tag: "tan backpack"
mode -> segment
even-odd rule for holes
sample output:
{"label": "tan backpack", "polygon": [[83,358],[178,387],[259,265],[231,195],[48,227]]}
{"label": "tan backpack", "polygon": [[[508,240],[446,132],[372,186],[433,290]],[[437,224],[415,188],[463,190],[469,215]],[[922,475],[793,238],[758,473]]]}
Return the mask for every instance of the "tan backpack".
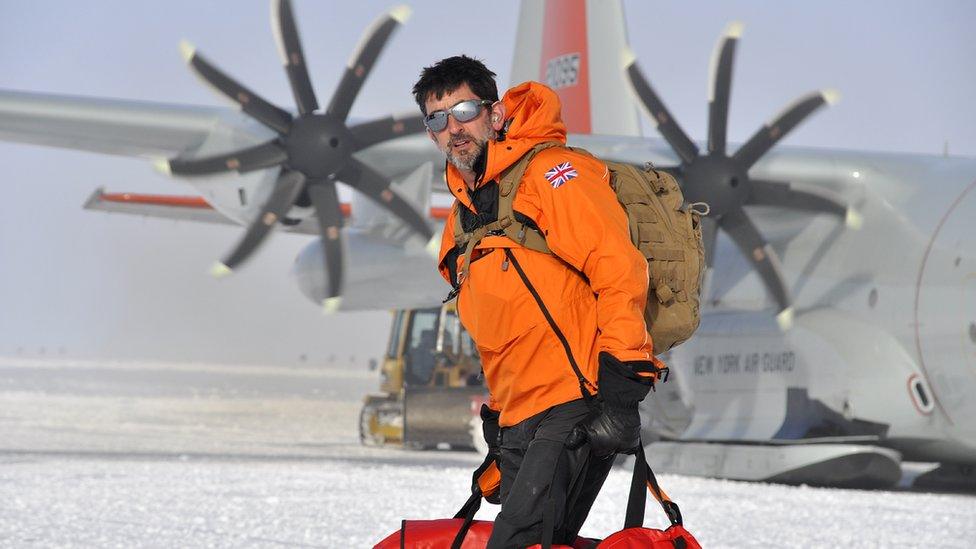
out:
{"label": "tan backpack", "polygon": [[[648,261],[649,289],[645,314],[645,320],[654,345],[655,354],[663,353],[687,340],[698,327],[700,319],[700,293],[705,266],[700,216],[707,215],[707,205],[697,203],[686,207],[680,188],[670,174],[656,170],[649,164],[643,169],[627,164],[601,160],[610,169],[611,185],[628,218],[631,240]],[[553,141],[537,145],[502,173],[499,179],[498,220],[464,233],[459,214],[455,212],[454,238],[459,250],[464,250],[460,279],[466,277],[473,248],[488,234],[502,234],[532,250],[551,254],[543,236],[532,228],[516,220],[512,206],[516,192],[524,173],[535,154],[544,149],[562,145]],[[577,153],[594,156],[582,149],[566,147]]]}

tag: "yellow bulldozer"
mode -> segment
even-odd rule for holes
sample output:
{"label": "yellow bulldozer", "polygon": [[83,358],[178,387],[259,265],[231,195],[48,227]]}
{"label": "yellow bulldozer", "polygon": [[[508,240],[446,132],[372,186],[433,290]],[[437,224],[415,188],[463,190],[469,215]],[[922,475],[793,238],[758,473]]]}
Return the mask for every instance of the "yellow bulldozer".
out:
{"label": "yellow bulldozer", "polygon": [[[474,439],[472,434],[478,409],[486,396],[477,348],[458,320],[454,300],[438,308],[411,309],[394,311],[389,343],[381,368],[380,394],[367,395],[360,416],[360,441],[367,445],[399,445],[414,449],[449,448],[472,448]],[[480,438],[480,419],[476,427]]]}

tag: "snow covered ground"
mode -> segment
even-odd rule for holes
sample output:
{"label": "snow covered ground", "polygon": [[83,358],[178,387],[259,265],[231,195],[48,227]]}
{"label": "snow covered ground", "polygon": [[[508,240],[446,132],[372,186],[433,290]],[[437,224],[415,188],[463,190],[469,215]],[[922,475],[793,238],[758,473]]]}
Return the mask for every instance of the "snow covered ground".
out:
{"label": "snow covered ground", "polygon": [[[263,367],[202,364],[104,363],[0,358],[0,547],[368,547],[397,528],[401,518],[449,517],[465,498],[471,470],[481,459],[471,452],[422,452],[360,447],[356,424],[362,395],[376,388],[377,376],[361,367]],[[687,526],[706,547],[976,547],[976,496],[962,495],[844,490],[752,484],[662,474],[661,483],[682,506]],[[630,471],[614,470],[582,533],[598,537],[621,527]],[[662,526],[666,523],[658,507],[648,505],[646,524]],[[498,508],[486,504],[479,516],[490,519]]]}

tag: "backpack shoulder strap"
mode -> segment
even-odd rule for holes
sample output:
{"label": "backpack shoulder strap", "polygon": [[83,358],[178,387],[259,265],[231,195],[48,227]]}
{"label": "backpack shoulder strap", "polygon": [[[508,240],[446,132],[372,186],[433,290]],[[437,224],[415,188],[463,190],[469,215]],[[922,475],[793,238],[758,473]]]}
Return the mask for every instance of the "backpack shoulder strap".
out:
{"label": "backpack shoulder strap", "polygon": [[542,253],[551,254],[543,235],[516,219],[514,214],[513,203],[517,189],[533,157],[542,150],[563,145],[558,142],[545,142],[536,145],[510,166],[503,171],[498,179],[499,192],[498,199],[498,215],[497,220],[469,232],[465,232],[461,221],[459,201],[455,200],[454,209],[455,216],[453,230],[456,247],[463,251],[461,268],[458,274],[458,285],[466,278],[474,249],[483,238],[490,234],[502,234],[525,247]]}
{"label": "backpack shoulder strap", "polygon": [[453,235],[457,246],[462,247],[467,244],[467,241],[471,235],[465,232],[462,225],[460,208],[462,207],[460,200],[455,199],[452,206],[453,224]]}
{"label": "backpack shoulder strap", "polygon": [[537,144],[511,166],[504,170],[499,179],[498,219],[506,236],[527,248],[543,253],[551,254],[543,235],[515,219],[513,207],[514,199],[525,173],[534,157],[540,152],[549,148],[562,146],[562,143],[551,141]]}
{"label": "backpack shoulder strap", "polygon": [[549,148],[562,146],[562,143],[554,141],[548,141],[536,145],[522,156],[521,158],[503,171],[499,178],[499,197],[503,196],[514,195],[532,159],[541,151]]}

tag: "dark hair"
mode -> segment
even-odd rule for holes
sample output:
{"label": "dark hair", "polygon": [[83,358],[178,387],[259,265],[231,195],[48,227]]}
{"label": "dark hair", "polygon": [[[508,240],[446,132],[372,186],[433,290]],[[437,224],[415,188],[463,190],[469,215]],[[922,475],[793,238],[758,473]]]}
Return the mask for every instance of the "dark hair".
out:
{"label": "dark hair", "polygon": [[423,114],[427,115],[425,103],[428,97],[432,94],[438,99],[467,83],[470,88],[480,99],[498,101],[498,93],[495,78],[495,73],[491,71],[479,60],[463,55],[443,59],[432,65],[423,69],[419,79],[413,88],[413,95]]}

